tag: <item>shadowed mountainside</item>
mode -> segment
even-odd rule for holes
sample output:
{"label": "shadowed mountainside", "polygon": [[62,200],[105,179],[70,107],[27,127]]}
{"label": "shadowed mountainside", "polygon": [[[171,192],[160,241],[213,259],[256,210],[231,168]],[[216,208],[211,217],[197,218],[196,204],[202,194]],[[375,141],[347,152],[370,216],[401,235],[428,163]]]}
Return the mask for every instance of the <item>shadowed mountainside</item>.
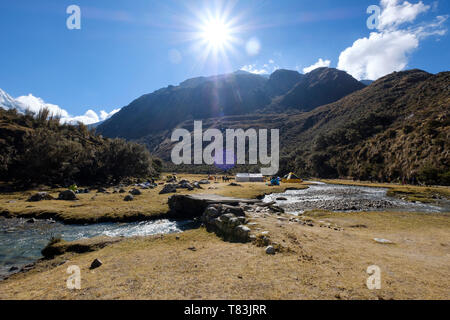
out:
{"label": "shadowed mountainside", "polygon": [[[133,140],[145,138],[146,141],[159,140],[157,137],[187,120],[198,120],[225,116],[249,114],[261,111],[269,105],[279,106],[277,101],[292,101],[299,98],[299,104],[287,105],[293,107],[311,109],[322,104],[335,101],[354,91],[364,88],[362,84],[344,72],[335,69],[321,68],[304,76],[295,71],[283,70],[277,70],[268,79],[262,76],[241,71],[231,74],[209,77],[202,77],[186,80],[178,86],[170,86],[138,98],[115,115],[98,126],[97,131],[102,134],[109,137],[120,137]],[[286,105],[281,105],[281,109],[286,109]],[[155,143],[148,143],[151,148]]]}

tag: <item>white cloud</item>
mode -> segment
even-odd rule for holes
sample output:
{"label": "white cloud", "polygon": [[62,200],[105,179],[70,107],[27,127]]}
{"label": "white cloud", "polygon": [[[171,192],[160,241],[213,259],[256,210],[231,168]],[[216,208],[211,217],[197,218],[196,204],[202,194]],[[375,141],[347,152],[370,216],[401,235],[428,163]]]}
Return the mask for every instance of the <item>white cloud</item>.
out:
{"label": "white cloud", "polygon": [[396,28],[401,25],[405,23],[413,22],[421,13],[428,11],[431,7],[425,4],[421,1],[415,4],[405,1],[399,5],[400,0],[381,0],[382,13],[381,14],[378,29],[380,30],[384,30],[392,28]]}
{"label": "white cloud", "polygon": [[319,59],[315,64],[314,64],[310,66],[303,69],[303,71],[305,74],[310,72],[318,68],[325,67],[329,67],[331,63],[331,61],[329,60],[324,60],[320,58]]}
{"label": "white cloud", "polygon": [[104,110],[100,111],[100,119],[103,121],[111,117],[122,109],[119,108],[117,109],[115,109],[109,113],[108,113],[105,111]]}
{"label": "white cloud", "polygon": [[241,68],[241,70],[255,74],[259,74],[260,75],[265,74],[269,74],[269,72],[267,69],[261,68],[257,68],[256,64],[249,64],[251,65],[246,65]]}
{"label": "white cloud", "polygon": [[[104,110],[100,111],[100,116],[93,110],[89,110],[85,112],[85,114],[78,116],[72,116],[65,110],[61,108],[57,105],[47,103],[42,99],[29,94],[28,96],[22,96],[14,99],[19,102],[27,109],[35,113],[44,108],[48,108],[53,115],[59,115],[61,118],[61,123],[67,123],[76,124],[77,122],[81,122],[85,124],[93,124],[107,119],[119,111],[121,109],[116,109],[108,113]],[[21,112],[26,111],[24,110],[20,110]]]}
{"label": "white cloud", "polygon": [[27,96],[21,96],[15,99],[18,101],[31,111],[35,113],[39,112],[40,110],[44,108],[48,108],[52,114],[56,115],[60,115],[62,118],[66,118],[70,116],[69,115],[67,111],[54,104],[45,103],[41,98],[33,96],[34,95],[30,94]]}
{"label": "white cloud", "polygon": [[[377,32],[370,33],[369,37],[362,38],[355,41],[352,46],[344,50],[340,55],[338,65],[338,69],[344,70],[359,80],[364,79],[375,80],[392,72],[404,70],[408,65],[410,54],[419,47],[421,40],[433,35],[444,36],[447,31],[443,25],[449,16],[437,16],[435,20],[427,23],[415,24],[414,23],[419,15],[430,10],[431,6],[425,5],[421,0],[417,3],[413,4],[407,1],[395,0],[381,0],[380,4],[382,9],[379,24],[377,28]],[[408,27],[402,26],[409,23]]]}

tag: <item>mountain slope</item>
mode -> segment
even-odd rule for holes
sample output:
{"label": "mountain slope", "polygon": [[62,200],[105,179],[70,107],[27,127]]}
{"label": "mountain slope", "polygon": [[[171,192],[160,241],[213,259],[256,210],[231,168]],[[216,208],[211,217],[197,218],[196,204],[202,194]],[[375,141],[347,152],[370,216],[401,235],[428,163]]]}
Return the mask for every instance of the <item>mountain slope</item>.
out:
{"label": "mountain slope", "polygon": [[[315,109],[309,112],[301,112],[290,114],[259,114],[227,117],[207,120],[203,122],[204,128],[218,128],[222,130],[226,128],[256,128],[279,129],[281,147],[280,174],[294,170],[301,175],[327,178],[346,177],[384,181],[389,180],[416,182],[424,182],[434,184],[450,184],[450,122],[449,118],[450,106],[450,71],[434,75],[418,70],[411,70],[392,74],[378,80],[368,87],[349,95],[338,101]],[[173,145],[169,139],[169,135],[153,150],[163,159],[170,160],[170,151]],[[193,123],[188,120],[182,127],[190,129]]]}
{"label": "mountain slope", "polygon": [[[361,89],[365,86],[345,73],[334,69],[322,68],[306,75],[302,75],[295,71],[283,70],[277,70],[269,78],[241,71],[231,74],[209,77],[200,77],[184,81],[178,86],[171,86],[140,97],[111,118],[98,126],[97,131],[108,137],[121,137],[134,140],[143,139],[154,142],[148,144],[152,146],[160,141],[159,137],[179,124],[190,119],[198,120],[225,116],[249,114],[261,111],[279,99],[290,101],[298,98],[298,90],[302,87],[302,93],[299,105],[307,105],[303,102],[308,101],[307,109],[337,100],[347,93]],[[283,111],[288,108],[281,105],[278,111]],[[311,97],[311,102],[305,97]],[[293,87],[298,89],[292,91]]]}
{"label": "mountain slope", "polygon": [[336,101],[349,94],[364,88],[364,84],[358,81],[348,74],[346,72],[331,68],[318,68],[307,74],[286,94],[278,101],[278,111],[281,108],[292,108],[304,111],[309,111],[319,106],[327,104]]}

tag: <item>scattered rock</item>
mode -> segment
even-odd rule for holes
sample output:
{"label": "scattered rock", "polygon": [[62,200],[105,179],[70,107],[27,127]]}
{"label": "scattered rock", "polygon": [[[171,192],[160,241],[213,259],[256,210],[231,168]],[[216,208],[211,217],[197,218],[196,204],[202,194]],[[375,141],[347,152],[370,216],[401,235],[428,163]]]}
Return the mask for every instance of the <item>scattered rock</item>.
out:
{"label": "scattered rock", "polygon": [[391,241],[386,239],[378,238],[374,238],[373,240],[378,243],[383,244],[392,244],[395,243]]}
{"label": "scattered rock", "polygon": [[129,193],[132,195],[137,196],[137,195],[141,195],[142,193],[139,189],[133,188]]}
{"label": "scattered rock", "polygon": [[188,250],[194,251],[194,252],[198,250],[194,247],[189,247]]}
{"label": "scattered rock", "polygon": [[268,246],[265,251],[267,253],[265,254],[273,255],[275,254],[275,250],[273,246]]}
{"label": "scattered rock", "polygon": [[122,193],[126,193],[126,190],[122,188],[119,190],[119,193],[124,194]]}
{"label": "scattered rock", "polygon": [[35,218],[32,218],[26,221],[28,223],[35,223],[36,222]]}
{"label": "scattered rock", "polygon": [[174,184],[166,184],[163,188],[159,193],[160,194],[176,193],[177,191],[176,185]]}
{"label": "scattered rock", "polygon": [[58,200],[64,200],[69,201],[78,200],[74,191],[70,190],[66,190],[59,193]]}
{"label": "scattered rock", "polygon": [[14,266],[13,266],[9,269],[9,273],[10,272],[18,271],[20,269],[18,267]]}
{"label": "scattered rock", "polygon": [[30,197],[27,201],[30,202],[36,202],[44,200],[54,200],[54,198],[46,192],[38,192]]}
{"label": "scattered rock", "polygon": [[107,191],[105,188],[101,187],[99,189],[98,187],[97,193],[106,193]]}
{"label": "scattered rock", "polygon": [[200,182],[195,182],[192,184],[194,188],[199,189],[203,189],[199,183]]}
{"label": "scattered rock", "polygon": [[194,186],[191,184],[190,183],[190,182],[186,180],[183,180],[178,183],[177,188],[188,189],[190,191],[194,190]]}
{"label": "scattered rock", "polygon": [[95,259],[91,264],[90,268],[91,270],[94,269],[99,268],[103,264],[99,259]]}
{"label": "scattered rock", "polygon": [[288,199],[284,197],[279,197],[275,199],[278,201],[287,201]]}
{"label": "scattered rock", "polygon": [[128,201],[127,202],[135,200],[134,199],[134,198],[131,194],[126,196],[125,195],[124,201]]}
{"label": "scattered rock", "polygon": [[211,184],[209,183],[211,182],[206,179],[202,179],[204,180],[200,180],[198,183],[198,184],[202,185]]}
{"label": "scattered rock", "polygon": [[234,182],[232,183],[230,183],[229,186],[238,187],[240,187],[243,186]]}

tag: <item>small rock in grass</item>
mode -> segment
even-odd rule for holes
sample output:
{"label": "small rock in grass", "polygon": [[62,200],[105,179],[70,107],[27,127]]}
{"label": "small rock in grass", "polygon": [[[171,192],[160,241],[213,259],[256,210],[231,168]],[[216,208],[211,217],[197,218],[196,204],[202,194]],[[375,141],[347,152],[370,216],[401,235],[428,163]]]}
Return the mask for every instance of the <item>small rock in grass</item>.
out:
{"label": "small rock in grass", "polygon": [[53,200],[54,198],[46,192],[38,192],[30,197],[27,201],[30,202],[36,202],[44,200]]}
{"label": "small rock in grass", "polygon": [[135,188],[133,189],[132,189],[129,193],[135,196],[137,195],[141,195],[142,193],[141,191]]}
{"label": "small rock in grass", "polygon": [[380,238],[374,238],[373,240],[378,243],[383,244],[393,244],[393,242],[389,240]]}
{"label": "small rock in grass", "polygon": [[265,251],[267,253],[265,254],[273,255],[275,254],[275,250],[273,246],[268,246]]}
{"label": "small rock in grass", "polygon": [[99,259],[95,259],[91,264],[90,269],[94,269],[99,268],[103,264]]}
{"label": "small rock in grass", "polygon": [[131,195],[127,195],[124,199],[124,201],[128,201],[127,202],[135,200],[133,199],[135,198]]}
{"label": "small rock in grass", "polygon": [[70,190],[66,190],[59,193],[58,200],[64,200],[69,201],[78,200],[78,199],[74,191]]}

